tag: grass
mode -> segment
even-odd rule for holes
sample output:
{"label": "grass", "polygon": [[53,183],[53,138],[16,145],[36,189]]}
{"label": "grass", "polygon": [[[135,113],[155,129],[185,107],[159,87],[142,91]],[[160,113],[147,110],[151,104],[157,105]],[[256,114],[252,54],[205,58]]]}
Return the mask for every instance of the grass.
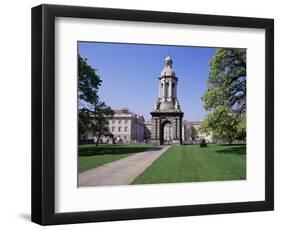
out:
{"label": "grass", "polygon": [[79,150],[78,148],[79,154],[78,158],[79,164],[79,172],[85,171],[116,160],[129,156],[132,154],[139,152],[147,151],[147,150],[151,149],[152,145],[142,144],[112,144],[100,145],[96,146],[93,144],[89,144],[85,145],[79,145]]}
{"label": "grass", "polygon": [[208,145],[208,148],[201,148],[197,145],[174,145],[169,149],[145,171],[140,176],[136,178],[133,184],[146,184],[163,183],[186,182],[209,181],[232,180],[242,180],[246,179],[246,145],[241,145],[237,144],[233,145],[214,145]]}

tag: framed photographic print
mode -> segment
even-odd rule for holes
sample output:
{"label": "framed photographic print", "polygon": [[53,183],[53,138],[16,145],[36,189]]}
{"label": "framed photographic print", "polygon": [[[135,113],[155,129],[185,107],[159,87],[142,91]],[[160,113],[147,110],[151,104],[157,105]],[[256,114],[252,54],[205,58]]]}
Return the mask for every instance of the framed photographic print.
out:
{"label": "framed photographic print", "polygon": [[274,20],[270,19],[193,14],[54,5],[40,5],[32,9],[32,221],[44,225],[185,216],[273,210],[274,206],[274,55]]}

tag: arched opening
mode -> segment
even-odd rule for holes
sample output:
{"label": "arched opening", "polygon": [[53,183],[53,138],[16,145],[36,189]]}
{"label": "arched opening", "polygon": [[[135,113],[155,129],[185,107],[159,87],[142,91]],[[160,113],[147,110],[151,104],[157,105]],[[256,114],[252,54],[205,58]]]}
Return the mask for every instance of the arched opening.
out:
{"label": "arched opening", "polygon": [[161,145],[168,144],[172,144],[173,136],[173,132],[172,123],[168,120],[166,120],[162,122],[160,128],[160,143]]}

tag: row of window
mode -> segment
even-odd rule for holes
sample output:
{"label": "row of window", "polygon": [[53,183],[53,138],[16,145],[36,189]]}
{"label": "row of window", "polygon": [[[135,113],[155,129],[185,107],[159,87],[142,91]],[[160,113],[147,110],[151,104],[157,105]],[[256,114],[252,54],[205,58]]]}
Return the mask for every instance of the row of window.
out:
{"label": "row of window", "polygon": [[[112,132],[119,131],[117,132],[121,132],[121,127],[118,127],[116,131],[114,126],[112,126],[111,129]],[[124,132],[127,132],[128,131],[128,127],[124,127]]]}
{"label": "row of window", "polygon": [[113,120],[115,119],[111,120],[112,124],[115,124],[115,122],[119,124],[120,124],[124,121],[125,124],[129,123],[128,122],[128,120]]}
{"label": "row of window", "polygon": [[127,140],[127,136],[125,134],[125,137],[124,135],[122,139],[119,135],[117,138],[117,140],[122,140],[120,139]]}

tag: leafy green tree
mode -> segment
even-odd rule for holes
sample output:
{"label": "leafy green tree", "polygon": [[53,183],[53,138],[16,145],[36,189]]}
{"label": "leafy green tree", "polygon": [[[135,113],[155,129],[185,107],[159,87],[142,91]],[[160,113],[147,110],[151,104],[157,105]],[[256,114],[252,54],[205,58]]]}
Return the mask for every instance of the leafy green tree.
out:
{"label": "leafy green tree", "polygon": [[79,137],[80,140],[86,132],[92,129],[92,104],[97,103],[99,98],[97,93],[98,89],[102,82],[100,78],[96,73],[96,70],[91,67],[87,62],[87,59],[83,59],[79,54],[78,59],[78,94],[79,102],[78,117],[79,117],[78,121]]}
{"label": "leafy green tree", "polygon": [[91,114],[89,110],[84,108],[79,108],[78,111],[78,128],[79,140],[83,139],[83,137],[87,131],[89,131],[91,128],[91,121],[90,114]]}
{"label": "leafy green tree", "polygon": [[238,118],[240,119],[237,126],[237,134],[236,139],[245,141],[246,139],[246,115],[245,113],[243,114]]}
{"label": "leafy green tree", "polygon": [[102,81],[98,75],[96,74],[96,70],[91,67],[87,62],[87,59],[83,59],[79,54],[78,59],[78,73],[79,71],[78,78],[78,93],[79,99],[83,102],[90,104],[96,103],[99,99],[98,95],[97,93]]}
{"label": "leafy green tree", "polygon": [[204,132],[212,132],[214,136],[219,137],[221,140],[226,141],[231,144],[234,139],[245,139],[246,135],[246,49],[230,48],[218,48],[214,56],[209,63],[210,67],[210,70],[207,83],[208,84],[208,88],[202,98],[204,104],[204,108],[210,112],[200,127],[200,131]]}
{"label": "leafy green tree", "polygon": [[210,67],[210,72],[208,78],[208,88],[202,98],[204,102],[204,106],[206,110],[211,110],[216,108],[219,106],[224,106],[230,108],[234,110],[239,114],[246,112],[246,49],[230,48],[218,48],[214,56],[209,63]]}
{"label": "leafy green tree", "polygon": [[78,93],[79,101],[78,118],[79,139],[81,139],[86,132],[91,131],[96,135],[98,140],[97,145],[101,136],[109,132],[108,127],[108,118],[113,117],[113,112],[111,108],[101,101],[98,95],[98,90],[102,82],[101,78],[96,74],[96,70],[91,67],[87,62],[87,59],[83,59],[79,54],[78,59]]}
{"label": "leafy green tree", "polygon": [[108,135],[110,132],[108,125],[108,119],[113,117],[112,116],[114,115],[114,112],[109,105],[108,107],[104,102],[100,102],[100,101],[96,104],[95,105],[95,111],[94,109],[92,124],[93,122],[93,133],[97,138],[96,142],[96,146],[98,146],[101,136],[106,135]]}
{"label": "leafy green tree", "polygon": [[211,113],[209,113],[200,126],[199,131],[207,133],[212,132],[215,137],[221,140],[230,144],[232,144],[233,140],[236,139],[237,135],[237,125],[239,124],[239,120],[238,118],[229,108],[225,107],[218,107]]}

